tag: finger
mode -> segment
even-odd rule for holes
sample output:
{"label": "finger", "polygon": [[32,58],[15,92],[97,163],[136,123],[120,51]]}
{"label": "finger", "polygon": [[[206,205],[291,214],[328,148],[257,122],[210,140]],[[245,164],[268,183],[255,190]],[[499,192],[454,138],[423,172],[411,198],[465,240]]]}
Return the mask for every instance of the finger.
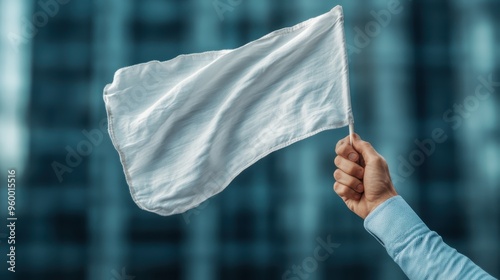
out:
{"label": "finger", "polygon": [[364,187],[362,183],[359,179],[348,174],[339,169],[337,169],[334,173],[334,177],[336,181],[337,182],[352,189],[353,190],[358,193],[363,193],[364,191]]}
{"label": "finger", "polygon": [[358,134],[354,133],[353,136],[353,147],[357,152],[361,153],[362,156],[365,162],[367,163],[374,160],[381,157],[380,156],[372,146],[370,143],[362,140],[361,139]]}
{"label": "finger", "polygon": [[346,173],[359,179],[359,180],[363,180],[364,172],[364,168],[357,164],[357,163],[350,161],[346,159],[341,156],[337,156],[334,161],[335,165],[341,170]]}
{"label": "finger", "polygon": [[354,191],[350,188],[336,181],[333,187],[335,192],[345,201],[350,200],[354,200],[359,201],[361,198],[361,194],[358,193]]}
{"label": "finger", "polygon": [[346,143],[348,143],[349,139],[349,136],[346,137],[338,141],[335,148],[335,150],[336,152],[339,147],[340,146]]}
{"label": "finger", "polygon": [[359,158],[359,155],[350,143],[350,139],[348,135],[347,137],[342,139],[337,143],[335,151],[337,154],[343,157],[352,161],[353,162],[357,162]]}

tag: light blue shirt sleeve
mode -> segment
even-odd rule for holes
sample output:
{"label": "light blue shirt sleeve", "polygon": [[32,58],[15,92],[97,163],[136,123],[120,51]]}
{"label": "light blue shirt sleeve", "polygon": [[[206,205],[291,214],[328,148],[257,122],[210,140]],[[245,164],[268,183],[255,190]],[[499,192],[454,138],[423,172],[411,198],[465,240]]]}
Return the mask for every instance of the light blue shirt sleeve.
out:
{"label": "light blue shirt sleeve", "polygon": [[395,196],[381,204],[367,216],[364,222],[365,229],[379,241],[386,249],[391,258],[398,264],[406,275],[411,279],[496,279],[479,267],[468,258],[446,244],[438,234],[428,228],[401,196]]}

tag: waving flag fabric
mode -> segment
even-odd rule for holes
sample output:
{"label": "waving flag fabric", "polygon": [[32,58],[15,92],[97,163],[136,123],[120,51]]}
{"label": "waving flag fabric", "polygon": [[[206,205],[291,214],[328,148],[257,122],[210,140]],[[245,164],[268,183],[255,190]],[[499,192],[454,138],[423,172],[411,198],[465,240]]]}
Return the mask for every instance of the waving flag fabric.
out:
{"label": "waving flag fabric", "polygon": [[109,132],[113,143],[120,157],[132,197],[140,208],[163,215],[181,213],[195,207],[210,197],[222,191],[243,170],[270,153],[327,129],[343,127],[353,122],[349,95],[348,70],[344,36],[342,7],[338,6],[327,13],[294,26],[276,31],[236,49],[185,55],[163,62],[154,61],[120,69],[116,72],[113,82],[105,87],[104,94],[109,124]]}

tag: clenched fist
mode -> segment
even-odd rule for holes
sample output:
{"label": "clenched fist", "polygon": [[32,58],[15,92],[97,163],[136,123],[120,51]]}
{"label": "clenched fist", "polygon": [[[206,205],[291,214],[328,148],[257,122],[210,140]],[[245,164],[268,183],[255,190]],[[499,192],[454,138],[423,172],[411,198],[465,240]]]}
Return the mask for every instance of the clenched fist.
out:
{"label": "clenched fist", "polygon": [[335,149],[337,156],[334,161],[338,169],[333,174],[336,181],[333,187],[335,192],[341,197],[349,209],[364,219],[381,203],[397,194],[392,182],[387,164],[384,158],[375,151],[371,144],[363,140],[356,134],[354,133],[352,147],[349,143],[349,136],[343,139],[338,142]]}

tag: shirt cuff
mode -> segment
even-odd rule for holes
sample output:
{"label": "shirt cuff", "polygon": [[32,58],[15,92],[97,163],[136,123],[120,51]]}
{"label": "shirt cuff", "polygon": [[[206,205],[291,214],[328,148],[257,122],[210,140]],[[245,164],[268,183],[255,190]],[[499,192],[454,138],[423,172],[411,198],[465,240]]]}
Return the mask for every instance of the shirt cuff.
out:
{"label": "shirt cuff", "polygon": [[421,219],[418,216],[402,197],[398,195],[387,200],[378,206],[365,218],[364,225],[365,229],[385,247],[387,243],[388,245],[396,241],[407,233],[410,229],[419,224],[423,223]]}

